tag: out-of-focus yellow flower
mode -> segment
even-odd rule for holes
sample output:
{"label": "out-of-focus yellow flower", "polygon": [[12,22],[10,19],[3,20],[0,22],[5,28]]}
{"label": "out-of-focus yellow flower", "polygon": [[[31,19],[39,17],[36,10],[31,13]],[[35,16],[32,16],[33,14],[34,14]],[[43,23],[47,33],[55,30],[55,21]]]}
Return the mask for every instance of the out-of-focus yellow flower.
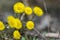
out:
{"label": "out-of-focus yellow flower", "polygon": [[0,21],[0,31],[4,30],[5,28],[5,27],[2,21]]}
{"label": "out-of-focus yellow flower", "polygon": [[35,6],[37,7],[34,7],[33,12],[34,10],[34,14],[38,16],[42,16],[43,14],[43,10],[39,7]]}
{"label": "out-of-focus yellow flower", "polygon": [[30,7],[26,7],[25,10],[25,14],[27,15],[31,15],[32,13],[32,9]]}
{"label": "out-of-focus yellow flower", "polygon": [[15,28],[17,29],[21,29],[22,27],[22,23],[17,17],[16,19],[16,23]]}
{"label": "out-of-focus yellow flower", "polygon": [[28,21],[26,24],[27,29],[31,30],[32,29],[34,28],[34,22],[32,21]]}
{"label": "out-of-focus yellow flower", "polygon": [[18,2],[14,4],[13,7],[14,12],[19,14],[23,12],[24,12],[24,8],[25,8],[24,4],[20,2]]}
{"label": "out-of-focus yellow flower", "polygon": [[14,17],[12,16],[8,16],[7,19],[8,23],[11,28],[14,28],[16,24],[16,21]]}
{"label": "out-of-focus yellow flower", "polygon": [[15,30],[13,33],[13,38],[16,39],[20,39],[21,37],[21,35],[18,30]]}

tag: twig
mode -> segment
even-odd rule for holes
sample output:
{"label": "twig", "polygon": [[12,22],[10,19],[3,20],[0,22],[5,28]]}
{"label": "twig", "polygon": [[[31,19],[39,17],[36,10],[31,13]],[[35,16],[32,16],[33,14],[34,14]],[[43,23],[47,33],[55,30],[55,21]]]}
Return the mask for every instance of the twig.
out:
{"label": "twig", "polygon": [[46,12],[48,15],[47,6],[45,0],[43,0],[43,4]]}
{"label": "twig", "polygon": [[24,12],[21,17],[21,19],[22,21],[25,15]]}
{"label": "twig", "polygon": [[30,4],[28,4],[28,0],[22,0],[26,7],[27,6]]}
{"label": "twig", "polygon": [[48,33],[44,35],[46,36],[45,37],[57,38],[60,38],[60,34],[58,33]]}
{"label": "twig", "polygon": [[[47,15],[48,13],[47,6],[45,0],[43,0],[43,4],[46,12]],[[48,33],[49,31],[49,25],[48,27]]]}
{"label": "twig", "polygon": [[35,30],[39,35],[40,38],[41,36],[44,40],[48,40],[45,38],[46,37],[42,35],[38,30],[34,28],[34,32]]}

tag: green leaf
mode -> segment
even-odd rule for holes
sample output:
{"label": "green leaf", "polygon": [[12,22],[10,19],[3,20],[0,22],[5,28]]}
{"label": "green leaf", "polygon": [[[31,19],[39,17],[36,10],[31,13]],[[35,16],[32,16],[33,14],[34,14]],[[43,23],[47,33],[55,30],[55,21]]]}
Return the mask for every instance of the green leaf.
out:
{"label": "green leaf", "polygon": [[34,40],[36,40],[34,36],[33,39]]}
{"label": "green leaf", "polygon": [[22,37],[21,40],[25,40],[25,37]]}
{"label": "green leaf", "polygon": [[38,40],[37,38],[36,40]]}

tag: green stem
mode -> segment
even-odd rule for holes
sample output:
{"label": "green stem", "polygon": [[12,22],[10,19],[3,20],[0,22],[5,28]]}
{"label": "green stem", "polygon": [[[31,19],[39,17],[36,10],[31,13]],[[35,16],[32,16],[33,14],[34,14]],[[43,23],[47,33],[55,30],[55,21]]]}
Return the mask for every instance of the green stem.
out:
{"label": "green stem", "polygon": [[26,34],[25,35],[25,40],[28,40],[28,38]]}
{"label": "green stem", "polygon": [[33,40],[31,35],[30,37],[29,35],[29,39],[32,40]]}

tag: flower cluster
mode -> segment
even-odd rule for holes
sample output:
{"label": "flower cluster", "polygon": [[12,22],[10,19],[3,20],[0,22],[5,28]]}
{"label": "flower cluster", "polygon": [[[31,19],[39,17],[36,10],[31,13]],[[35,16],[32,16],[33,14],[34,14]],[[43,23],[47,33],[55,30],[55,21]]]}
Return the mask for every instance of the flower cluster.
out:
{"label": "flower cluster", "polygon": [[32,8],[28,7],[26,7],[25,10],[25,14],[27,15],[31,15],[32,13]]}
{"label": "flower cluster", "polygon": [[40,7],[36,6],[32,9],[32,8],[28,6],[24,6],[24,4],[20,2],[18,2],[14,4],[13,9],[15,13],[21,13],[25,12],[26,15],[31,15],[33,11],[34,13],[34,14],[38,16],[42,16],[43,15],[43,11]]}
{"label": "flower cluster", "polygon": [[41,8],[36,6],[35,8],[34,6],[33,12],[34,10],[34,14],[36,14],[38,16],[42,16],[43,14],[43,12]]}
{"label": "flower cluster", "polygon": [[13,8],[15,13],[22,13],[24,11],[24,7],[25,7],[23,3],[19,2],[15,3],[17,4],[14,4]]}
{"label": "flower cluster", "polygon": [[13,38],[16,39],[20,39],[21,35],[19,31],[17,30],[16,29],[13,33]]}
{"label": "flower cluster", "polygon": [[9,26],[12,28],[21,29],[22,27],[22,22],[17,18],[12,17],[14,16],[8,16],[7,18]]}
{"label": "flower cluster", "polygon": [[[18,2],[13,5],[13,9],[15,13],[20,14],[24,12],[26,15],[32,15],[33,11],[34,13],[34,14],[38,16],[42,16],[43,14],[43,10],[39,7],[37,6],[32,9],[31,7],[27,6],[26,6],[22,3],[20,2]],[[23,24],[21,19],[20,18],[16,18],[16,17],[10,15],[10,16],[7,17],[7,21],[9,28],[12,28],[13,29],[14,27],[15,31],[13,33],[13,38],[16,39],[20,39],[21,38],[21,34],[19,30],[21,30],[23,28]],[[26,24],[25,27],[30,30],[34,29],[35,23],[32,21],[28,21],[24,24]],[[0,31],[4,30],[5,28],[5,26],[3,22],[1,20],[0,23]]]}
{"label": "flower cluster", "polygon": [[[22,28],[22,24],[21,20],[18,19],[20,18],[16,18],[12,16],[8,16],[7,19],[8,23],[10,27],[10,28],[14,28],[18,30]],[[32,21],[27,21],[26,24],[26,28],[30,30],[32,30],[34,27],[34,22]],[[14,31],[13,36],[15,39],[19,39],[21,37],[17,35],[20,35],[18,31]]]}
{"label": "flower cluster", "polygon": [[34,28],[34,22],[33,21],[29,21],[26,23],[26,27],[30,30]]}
{"label": "flower cluster", "polygon": [[15,18],[12,16],[8,16],[7,19],[7,21],[10,27],[13,28],[14,28],[14,27],[16,23],[15,22]]}

